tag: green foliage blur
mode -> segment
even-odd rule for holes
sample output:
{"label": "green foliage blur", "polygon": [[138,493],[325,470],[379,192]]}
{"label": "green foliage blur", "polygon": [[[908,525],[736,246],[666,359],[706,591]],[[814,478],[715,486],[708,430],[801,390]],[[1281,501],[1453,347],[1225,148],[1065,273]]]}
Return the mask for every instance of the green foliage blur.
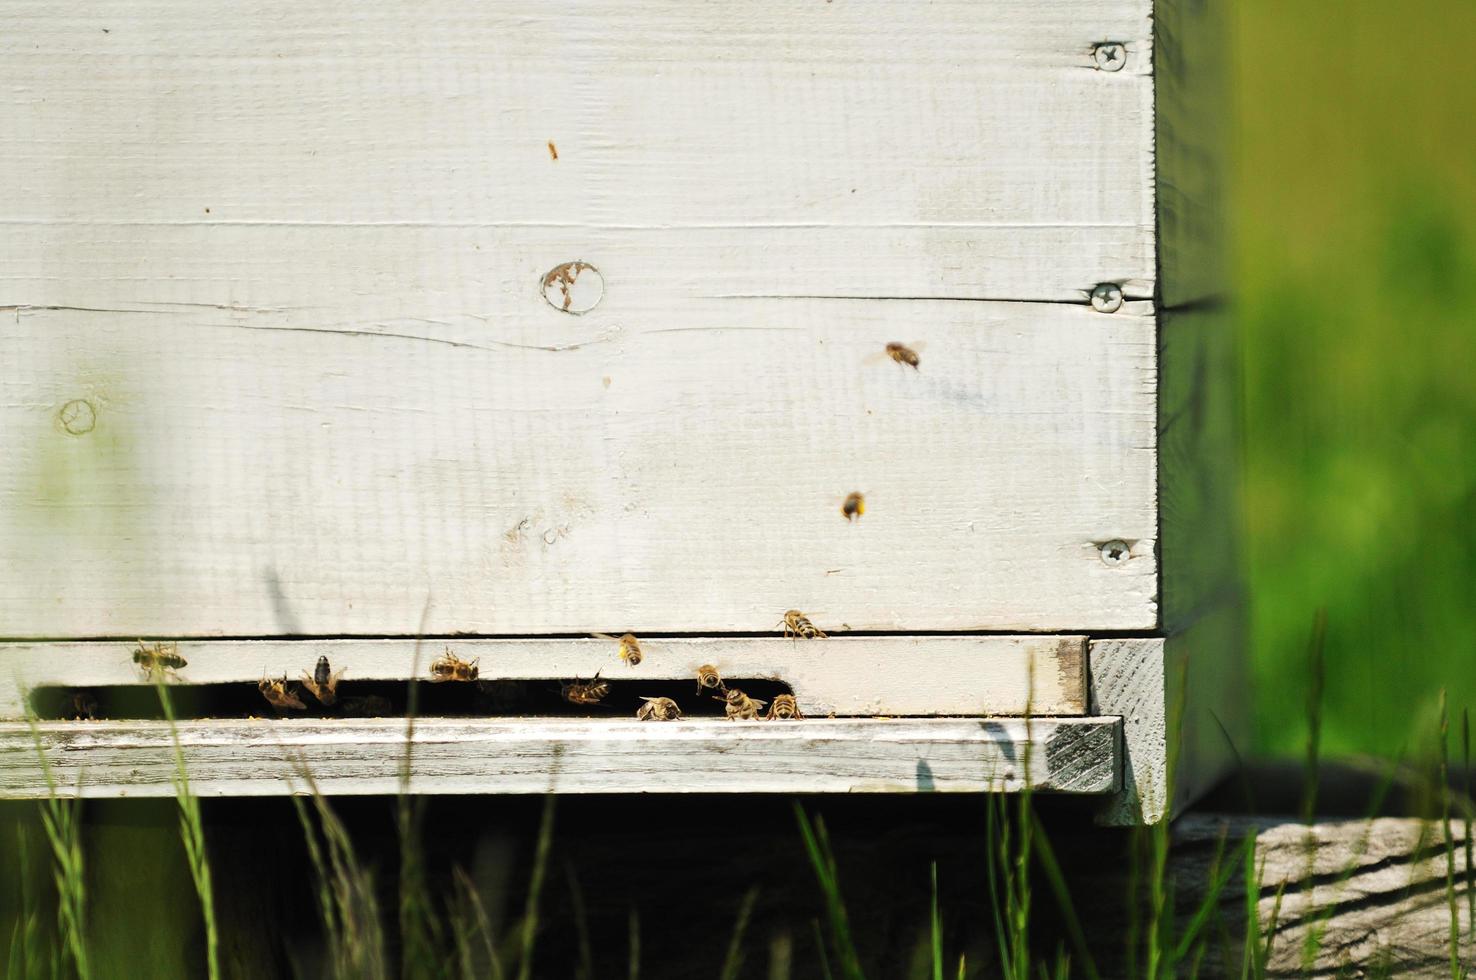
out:
{"label": "green foliage blur", "polygon": [[1325,747],[1331,753],[1423,754],[1430,749],[1440,687],[1448,688],[1452,710],[1476,706],[1476,69],[1470,40],[1476,36],[1476,4],[1468,0],[1340,0],[1240,0],[1234,5],[1236,163],[1232,215],[1245,377],[1246,505],[1252,603],[1258,751],[1291,754],[1306,739],[1307,641],[1316,608],[1327,607]]}

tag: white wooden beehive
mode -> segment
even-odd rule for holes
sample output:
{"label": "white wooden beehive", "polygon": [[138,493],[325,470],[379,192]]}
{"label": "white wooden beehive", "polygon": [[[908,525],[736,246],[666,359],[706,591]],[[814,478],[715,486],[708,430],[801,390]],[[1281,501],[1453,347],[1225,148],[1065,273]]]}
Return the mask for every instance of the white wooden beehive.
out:
{"label": "white wooden beehive", "polygon": [[[462,713],[418,718],[408,788],[422,792],[1037,790],[1102,794],[1107,821],[1156,820],[1169,806],[1164,770],[1180,752],[1179,797],[1213,777],[1238,724],[1239,641],[1229,464],[1231,361],[1218,252],[1215,4],[1137,0],[767,3],[392,0],[357,9],[311,2],[164,0],[105,9],[13,3],[1,76],[10,95],[9,178],[0,187],[5,304],[0,382],[0,636],[0,793],[44,792],[26,709],[34,692],[148,684],[130,659],[138,637],[178,642],[176,689],[298,675],[325,654],[350,684],[420,677],[445,645],[479,664],[482,679],[690,681],[699,664],[793,688],[807,720],[742,724]],[[179,735],[198,793],[287,793],[303,765],[331,792],[393,792],[405,750],[405,718],[275,717],[184,718]],[[162,721],[107,718],[41,721],[40,736],[59,784],[89,795],[170,794],[173,759]],[[640,635],[646,660],[628,668],[594,631]],[[801,608],[829,638],[793,641],[776,623]],[[865,493],[866,512],[852,522],[840,510],[849,492]],[[918,351],[916,369],[884,355],[893,341]]]}

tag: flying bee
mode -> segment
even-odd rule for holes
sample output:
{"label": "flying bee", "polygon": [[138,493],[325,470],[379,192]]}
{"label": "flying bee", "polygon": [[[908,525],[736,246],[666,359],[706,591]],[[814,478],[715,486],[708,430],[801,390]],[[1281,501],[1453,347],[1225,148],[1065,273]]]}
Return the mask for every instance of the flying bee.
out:
{"label": "flying bee", "polygon": [[767,715],[767,720],[803,719],[803,715],[798,708],[794,695],[786,693],[777,695],[770,705]]}
{"label": "flying bee", "polygon": [[848,521],[853,521],[865,514],[865,503],[864,496],[858,492],[852,492],[844,500],[841,511]]}
{"label": "flying bee", "polygon": [[339,703],[342,713],[347,716],[360,717],[370,717],[388,715],[392,710],[392,705],[388,699],[377,695],[346,697]]}
{"label": "flying bee", "polygon": [[713,665],[705,664],[697,667],[697,679],[699,686],[697,690],[699,694],[705,689],[726,693],[726,688],[718,671]]}
{"label": "flying bee", "polygon": [[599,704],[609,692],[609,683],[600,680],[598,671],[590,681],[584,682],[578,679],[561,683],[560,693],[564,700],[572,704],[581,705],[592,705]]}
{"label": "flying bee", "polygon": [[479,673],[479,658],[470,662],[464,661],[447,647],[439,658],[430,665],[431,681],[435,683],[451,681],[468,682],[477,680]]}
{"label": "flying bee", "polygon": [[323,706],[331,706],[337,701],[336,688],[344,670],[330,671],[330,662],[326,656],[319,656],[315,669],[311,675],[305,672],[302,675],[302,684]]}
{"label": "flying bee", "polygon": [[95,721],[98,708],[98,704],[94,696],[86,691],[73,691],[69,699],[73,720]]}
{"label": "flying bee", "polygon": [[914,349],[898,342],[888,342],[885,348],[887,355],[896,363],[918,369],[919,363],[919,356]]}
{"label": "flying bee", "polygon": [[736,688],[726,690],[726,697],[713,699],[724,701],[726,717],[730,720],[758,720],[761,708],[767,703],[761,700],[751,698]]}
{"label": "flying bee", "polygon": [[865,363],[876,363],[889,359],[896,364],[918,370],[920,360],[919,353],[925,349],[926,344],[919,342],[913,342],[909,344],[894,341],[886,344],[883,350],[875,353],[865,358]]}
{"label": "flying bee", "polygon": [[673,699],[666,697],[642,697],[643,704],[637,709],[636,718],[642,721],[668,721],[681,720],[682,715],[679,707]]}
{"label": "flying bee", "polygon": [[132,655],[133,662],[138,665],[145,676],[151,679],[161,679],[167,672],[181,669],[187,666],[187,661],[177,653],[177,644],[160,642],[150,645],[139,639],[137,648]]}
{"label": "flying bee", "polygon": [[306,706],[289,684],[285,673],[281,679],[263,677],[258,684],[259,690],[265,699],[279,712],[286,709],[305,710]]}
{"label": "flying bee", "polygon": [[795,636],[807,639],[820,638],[826,638],[827,634],[817,628],[800,610],[790,609],[784,613],[781,623],[785,637]]}
{"label": "flying bee", "polygon": [[632,667],[638,666],[643,660],[643,652],[637,637],[631,633],[626,633],[618,638],[604,633],[593,633],[593,637],[613,641],[619,643],[618,652],[620,658]]}

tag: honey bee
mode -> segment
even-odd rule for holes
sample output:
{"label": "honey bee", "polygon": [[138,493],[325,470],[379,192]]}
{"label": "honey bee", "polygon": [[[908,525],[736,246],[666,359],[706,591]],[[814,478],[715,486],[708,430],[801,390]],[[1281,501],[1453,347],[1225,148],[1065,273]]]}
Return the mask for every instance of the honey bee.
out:
{"label": "honey bee", "polygon": [[477,680],[479,673],[479,659],[468,662],[461,659],[447,647],[441,656],[430,665],[431,681],[435,683],[451,681],[468,682]]}
{"label": "honey bee", "polygon": [[370,717],[387,715],[391,713],[392,707],[389,699],[376,695],[345,697],[340,703],[341,712],[346,716],[361,717]]}
{"label": "honey bee", "polygon": [[343,671],[330,672],[330,662],[326,656],[319,656],[315,669],[311,675],[305,672],[302,675],[302,684],[323,706],[331,706],[337,701],[336,688]]}
{"label": "honey bee", "polygon": [[898,342],[888,342],[885,348],[886,354],[896,363],[911,367],[917,371],[919,364],[919,356],[914,349]]}
{"label": "honey bee", "polygon": [[619,644],[618,651],[620,658],[633,668],[643,661],[643,652],[637,637],[631,633],[626,633],[618,638],[604,633],[591,634],[597,638],[614,641]]}
{"label": "honey bee", "polygon": [[73,691],[70,697],[70,704],[73,720],[96,720],[96,715],[98,708],[98,704],[95,698],[87,691]]}
{"label": "honey bee", "polygon": [[726,693],[726,688],[718,671],[713,665],[705,664],[697,667],[697,679],[699,686],[697,690],[699,694],[705,689]]}
{"label": "honey bee", "polygon": [[306,706],[290,686],[285,673],[280,680],[264,677],[258,684],[259,690],[265,699],[279,712],[285,709],[305,710]]}
{"label": "honey bee", "polygon": [[852,492],[844,500],[841,511],[848,521],[853,521],[865,514],[865,503],[863,495],[858,492]]}
{"label": "honey bee", "polygon": [[800,711],[794,696],[788,693],[776,695],[769,708],[767,715],[767,720],[803,719],[803,715]]}
{"label": "honey bee", "polygon": [[177,653],[177,644],[160,642],[149,646],[139,639],[137,648],[132,655],[133,662],[138,665],[145,676],[151,679],[162,678],[167,672],[181,669],[187,666],[187,661]]}
{"label": "honey bee", "polygon": [[725,715],[730,720],[757,720],[761,709],[766,702],[751,698],[736,688],[726,690],[726,695],[722,698],[714,698],[725,702]]}
{"label": "honey bee", "polygon": [[577,679],[561,683],[560,693],[564,700],[572,704],[581,705],[594,705],[600,703],[609,692],[609,683],[600,680],[598,671],[589,682],[584,682]]}
{"label": "honey bee", "polygon": [[642,721],[668,721],[681,720],[682,715],[679,707],[673,699],[666,697],[642,697],[643,704],[637,709],[636,718]]}
{"label": "honey bee", "polygon": [[792,609],[784,612],[781,624],[786,637],[793,636],[807,639],[820,638],[826,638],[827,634],[817,628],[800,610]]}

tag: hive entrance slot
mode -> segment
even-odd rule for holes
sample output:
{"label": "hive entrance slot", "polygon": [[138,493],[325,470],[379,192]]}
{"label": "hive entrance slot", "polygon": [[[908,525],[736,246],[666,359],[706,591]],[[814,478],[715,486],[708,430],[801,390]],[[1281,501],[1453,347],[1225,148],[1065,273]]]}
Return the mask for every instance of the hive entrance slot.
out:
{"label": "hive entrance slot", "polygon": [[[560,690],[568,678],[413,683],[414,713],[419,717],[569,717],[631,719],[646,698],[666,697],[675,701],[686,718],[723,718],[725,705],[706,690],[698,693],[695,680],[604,679],[609,690],[598,704],[574,704],[565,699]],[[168,694],[177,719],[308,717],[313,718],[404,717],[411,709],[411,685],[402,680],[343,680],[337,684],[335,704],[324,706],[297,681],[288,681],[288,689],[305,708],[273,709],[253,682],[195,684],[169,683]],[[164,716],[156,689],[148,684],[79,687],[45,686],[31,690],[30,706],[40,720],[162,720]],[[776,695],[793,693],[789,685],[780,681],[738,678],[726,683],[754,698],[770,704]]]}

